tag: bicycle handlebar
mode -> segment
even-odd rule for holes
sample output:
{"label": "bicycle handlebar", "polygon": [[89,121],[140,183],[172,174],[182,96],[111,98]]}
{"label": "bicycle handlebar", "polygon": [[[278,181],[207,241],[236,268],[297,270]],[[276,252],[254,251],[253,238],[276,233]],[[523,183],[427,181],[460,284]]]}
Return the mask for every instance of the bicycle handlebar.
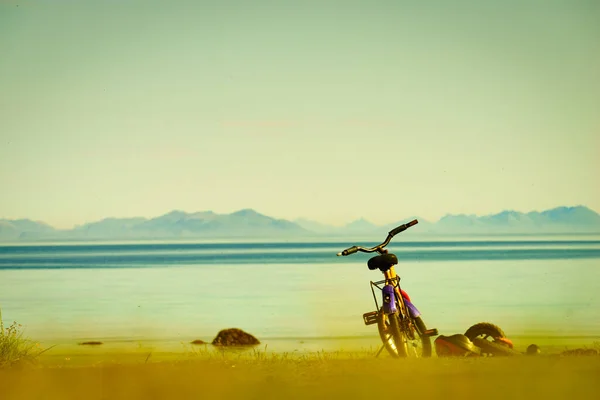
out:
{"label": "bicycle handlebar", "polygon": [[372,248],[366,249],[362,247],[358,246],[353,246],[337,254],[337,256],[346,256],[355,253],[359,251],[367,253],[371,253],[376,251],[388,245],[392,238],[396,235],[417,224],[419,220],[415,220],[408,222],[410,223],[403,224],[393,229],[389,232],[387,237],[385,241],[378,245]]}

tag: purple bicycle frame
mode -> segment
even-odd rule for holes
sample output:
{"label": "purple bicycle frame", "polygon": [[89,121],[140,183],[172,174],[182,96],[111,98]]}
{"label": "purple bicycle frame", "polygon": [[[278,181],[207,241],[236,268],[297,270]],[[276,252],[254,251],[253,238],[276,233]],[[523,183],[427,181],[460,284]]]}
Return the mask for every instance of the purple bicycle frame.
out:
{"label": "purple bicycle frame", "polygon": [[[385,314],[391,314],[397,312],[396,301],[396,296],[394,290],[394,286],[387,284],[382,289],[383,310]],[[421,315],[415,305],[411,303],[408,299],[404,298],[404,302],[410,314],[411,318],[415,318]]]}

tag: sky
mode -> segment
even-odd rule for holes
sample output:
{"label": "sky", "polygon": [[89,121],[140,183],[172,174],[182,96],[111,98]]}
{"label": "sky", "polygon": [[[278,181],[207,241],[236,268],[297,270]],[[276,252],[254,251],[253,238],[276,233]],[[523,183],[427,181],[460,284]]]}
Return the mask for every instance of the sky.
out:
{"label": "sky", "polygon": [[0,218],[32,218],[62,229],[108,217],[154,217],[173,210],[231,212],[248,207],[277,218],[305,218],[338,225],[363,217],[377,224],[415,216],[434,221],[448,213],[487,214],[509,209],[526,212],[564,205],[585,205],[600,212],[600,2],[592,0],[420,1],[312,1],[88,1],[0,1]]}

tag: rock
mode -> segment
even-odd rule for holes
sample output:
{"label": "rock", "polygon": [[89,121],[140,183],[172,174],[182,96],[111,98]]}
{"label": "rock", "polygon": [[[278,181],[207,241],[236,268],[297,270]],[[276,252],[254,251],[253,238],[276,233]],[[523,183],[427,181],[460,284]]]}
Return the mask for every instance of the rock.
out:
{"label": "rock", "polygon": [[527,348],[526,353],[528,355],[539,355],[541,352],[540,348],[535,344],[532,344]]}
{"label": "rock", "polygon": [[94,341],[89,341],[87,342],[82,342],[78,344],[81,345],[91,345],[93,346],[98,345],[102,345],[103,343],[104,342]]}
{"label": "rock", "polygon": [[194,341],[190,342],[192,344],[196,344],[198,345],[205,344],[207,343],[199,339],[196,340],[192,340]]}
{"label": "rock", "polygon": [[212,342],[213,345],[218,346],[243,346],[256,345],[261,343],[257,338],[250,334],[240,329],[234,328],[226,329],[220,331]]}

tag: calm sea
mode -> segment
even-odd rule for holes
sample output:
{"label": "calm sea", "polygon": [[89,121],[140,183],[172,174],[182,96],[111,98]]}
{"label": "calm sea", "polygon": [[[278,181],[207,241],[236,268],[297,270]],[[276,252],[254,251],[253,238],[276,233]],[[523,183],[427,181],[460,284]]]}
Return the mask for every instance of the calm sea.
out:
{"label": "calm sea", "polygon": [[[5,324],[16,320],[24,326],[28,336],[45,341],[94,339],[118,341],[145,339],[178,342],[199,339],[210,341],[222,328],[239,327],[264,340],[302,339],[336,337],[367,337],[377,339],[376,327],[363,325],[362,314],[375,309],[369,281],[382,280],[381,272],[367,270],[366,262],[371,255],[359,253],[348,257],[336,257],[336,253],[354,244],[350,242],[302,243],[161,243],[73,244],[0,246],[0,304]],[[600,239],[583,240],[496,240],[395,242],[388,247],[400,260],[397,270],[402,279],[400,284],[420,310],[427,325],[447,334],[462,332],[473,323],[484,321],[496,323],[512,335],[600,335]]]}

